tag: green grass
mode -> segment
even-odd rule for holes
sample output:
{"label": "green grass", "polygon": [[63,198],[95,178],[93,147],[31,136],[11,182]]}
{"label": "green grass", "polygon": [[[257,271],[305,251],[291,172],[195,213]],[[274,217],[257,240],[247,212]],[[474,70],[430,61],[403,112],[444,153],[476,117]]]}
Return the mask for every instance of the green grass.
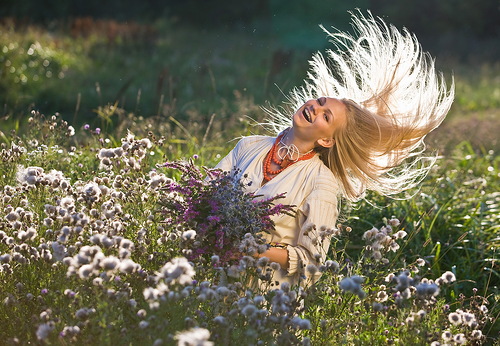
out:
{"label": "green grass", "polygon": [[239,109],[239,97],[249,98],[261,104],[266,100],[281,100],[282,96],[274,84],[285,90],[297,84],[304,75],[309,53],[294,52],[293,57],[281,54],[282,49],[274,38],[241,32],[200,32],[166,20],[149,25],[152,35],[131,41],[126,39],[128,32],[123,33],[123,38],[110,38],[108,28],[95,24],[96,30],[81,29],[72,32],[62,22],[57,29],[48,31],[38,27],[26,28],[4,25],[0,37],[0,46],[3,50],[0,60],[2,103],[7,106],[6,115],[17,116],[24,114],[27,107],[33,107],[49,114],[59,112],[68,120],[80,124],[98,119],[95,110],[100,106],[118,103],[119,107],[143,116],[159,115],[187,120],[193,112],[201,115],[206,122],[214,112],[224,120]]}

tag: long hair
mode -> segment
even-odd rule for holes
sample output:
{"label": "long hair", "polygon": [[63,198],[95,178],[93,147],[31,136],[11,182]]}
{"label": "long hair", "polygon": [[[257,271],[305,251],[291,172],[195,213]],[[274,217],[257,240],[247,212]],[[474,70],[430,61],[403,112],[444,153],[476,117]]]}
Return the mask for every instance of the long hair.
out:
{"label": "long hair", "polygon": [[345,197],[351,201],[361,197],[366,189],[376,191],[385,195],[392,195],[413,187],[420,183],[435,161],[435,157],[424,156],[424,137],[443,121],[452,104],[454,96],[454,82],[448,90],[442,74],[436,73],[432,57],[422,49],[415,35],[404,29],[400,32],[392,25],[388,25],[380,18],[375,19],[369,11],[366,17],[359,11],[356,15],[351,13],[356,36],[340,31],[330,32],[323,28],[336,49],[327,51],[327,61],[321,53],[316,53],[310,61],[310,70],[303,86],[292,89],[284,107],[266,109],[271,118],[268,124],[274,132],[280,132],[291,125],[290,115],[308,100],[324,96],[340,98],[346,107],[346,124],[334,132],[335,144],[332,148],[319,150],[321,159],[332,171],[342,184]]}

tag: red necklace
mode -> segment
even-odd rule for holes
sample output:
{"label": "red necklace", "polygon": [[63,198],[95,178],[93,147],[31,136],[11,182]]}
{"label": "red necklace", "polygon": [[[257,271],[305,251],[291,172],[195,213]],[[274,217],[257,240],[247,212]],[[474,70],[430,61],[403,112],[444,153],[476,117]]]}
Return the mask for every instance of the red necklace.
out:
{"label": "red necklace", "polygon": [[[299,161],[306,160],[311,158],[315,155],[314,151],[309,152],[295,160],[291,160],[286,157],[284,159],[280,159],[277,155],[277,150],[278,144],[283,136],[282,134],[276,138],[275,142],[266,157],[263,164],[264,182],[267,182],[274,178],[275,176],[291,165]],[[271,170],[271,162],[273,162],[280,167],[278,170]]]}

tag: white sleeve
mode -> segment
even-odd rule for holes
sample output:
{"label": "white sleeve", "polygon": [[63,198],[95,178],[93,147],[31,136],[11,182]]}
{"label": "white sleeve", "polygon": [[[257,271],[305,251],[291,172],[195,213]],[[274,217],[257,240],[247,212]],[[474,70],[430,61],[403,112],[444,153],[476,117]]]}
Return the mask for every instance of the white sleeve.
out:
{"label": "white sleeve", "polygon": [[215,167],[216,169],[220,169],[225,172],[232,172],[237,164],[237,162],[242,145],[242,140],[240,140],[232,150],[222,159],[219,162]]}
{"label": "white sleeve", "polygon": [[320,237],[322,227],[331,228],[336,227],[337,218],[339,213],[338,208],[336,184],[329,180],[320,179],[315,185],[314,189],[297,212],[299,232],[297,246],[286,246],[289,253],[289,262],[288,275],[296,275],[298,272],[307,276],[314,282],[318,280],[321,275],[319,272],[312,277],[305,271],[305,267],[309,264],[313,264],[317,266],[324,263],[330,246],[330,237]]}

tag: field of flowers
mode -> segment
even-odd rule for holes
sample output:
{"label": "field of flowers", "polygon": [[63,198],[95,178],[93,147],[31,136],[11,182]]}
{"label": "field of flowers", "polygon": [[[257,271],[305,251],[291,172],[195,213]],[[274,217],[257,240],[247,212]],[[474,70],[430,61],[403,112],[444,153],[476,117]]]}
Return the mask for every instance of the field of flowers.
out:
{"label": "field of flowers", "polygon": [[[304,289],[284,285],[272,291],[251,285],[252,278],[258,277],[265,283],[277,265],[251,255],[263,249],[253,225],[259,222],[264,230],[271,214],[288,211],[268,203],[255,203],[236,186],[203,166],[212,167],[231,146],[217,147],[209,134],[202,140],[182,140],[176,135],[161,136],[161,125],[152,130],[146,120],[134,119],[134,132],[114,133],[118,138],[88,125],[75,129],[58,115],[46,116],[33,112],[23,133],[2,133],[0,178],[0,340],[6,344],[82,344],[225,345],[229,344],[326,345],[339,344],[382,345],[498,344],[499,286],[498,252],[500,215],[499,158],[493,151],[477,153],[465,142],[440,161],[412,199],[392,200],[370,195],[366,202],[344,207],[342,220],[335,230],[322,230],[334,236],[327,262],[308,266],[306,271],[323,273],[320,283]],[[237,248],[246,255],[241,259],[223,258],[222,245],[202,243],[212,225],[228,225],[242,241]]]}

